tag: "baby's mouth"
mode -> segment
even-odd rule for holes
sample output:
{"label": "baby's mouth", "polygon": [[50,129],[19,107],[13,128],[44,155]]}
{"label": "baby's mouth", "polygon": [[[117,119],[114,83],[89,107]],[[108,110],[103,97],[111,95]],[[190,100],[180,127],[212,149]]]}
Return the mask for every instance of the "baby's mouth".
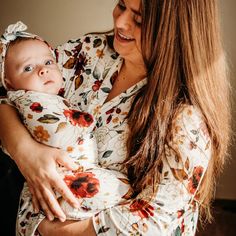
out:
{"label": "baby's mouth", "polygon": [[45,82],[44,85],[47,85],[53,83],[53,81],[51,80],[49,80]]}

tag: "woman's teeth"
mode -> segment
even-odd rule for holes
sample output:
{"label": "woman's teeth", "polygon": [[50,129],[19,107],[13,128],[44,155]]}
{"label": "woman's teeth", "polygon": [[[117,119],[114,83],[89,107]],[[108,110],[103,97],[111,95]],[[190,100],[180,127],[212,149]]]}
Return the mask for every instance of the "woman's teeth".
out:
{"label": "woman's teeth", "polygon": [[129,37],[128,37],[120,33],[118,33],[119,37],[125,40],[133,41],[132,40],[134,39]]}

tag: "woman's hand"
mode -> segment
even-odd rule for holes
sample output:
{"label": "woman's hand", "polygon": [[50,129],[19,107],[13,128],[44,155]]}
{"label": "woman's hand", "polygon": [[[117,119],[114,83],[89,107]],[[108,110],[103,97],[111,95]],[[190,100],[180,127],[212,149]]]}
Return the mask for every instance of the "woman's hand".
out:
{"label": "woman's hand", "polygon": [[61,221],[65,220],[65,215],[61,209],[57,201],[53,189],[60,193],[65,200],[74,207],[76,207],[78,202],[55,169],[58,163],[70,169],[77,169],[77,166],[72,159],[68,158],[63,151],[40,144],[33,139],[20,121],[20,120],[15,109],[8,105],[0,105],[0,112],[1,116],[0,123],[0,137],[2,144],[16,163],[19,169],[25,178],[29,185],[30,190],[33,196],[33,204],[36,212],[41,207],[44,211],[47,217],[51,220],[53,220],[54,216],[58,217]]}
{"label": "woman's hand", "polygon": [[96,236],[96,233],[93,226],[92,219],[89,219],[81,221],[69,221],[61,222],[57,220],[55,220],[51,222],[46,219],[44,219],[40,224],[38,228],[38,230],[42,236],[56,236],[60,235],[67,236]]}
{"label": "woman's hand", "polygon": [[17,165],[21,172],[25,177],[28,184],[33,197],[33,204],[36,212],[39,211],[40,205],[43,210],[48,218],[48,219],[53,220],[55,215],[57,217],[62,221],[66,220],[65,219],[65,215],[61,209],[56,199],[55,195],[54,190],[61,194],[64,199],[70,204],[74,207],[78,207],[76,199],[65,183],[62,178],[58,173],[56,169],[57,164],[61,164],[69,169],[77,169],[77,165],[69,158],[66,155],[63,151],[40,144],[32,140],[29,145],[24,145],[29,147],[21,150],[23,151],[16,153],[13,157]]}

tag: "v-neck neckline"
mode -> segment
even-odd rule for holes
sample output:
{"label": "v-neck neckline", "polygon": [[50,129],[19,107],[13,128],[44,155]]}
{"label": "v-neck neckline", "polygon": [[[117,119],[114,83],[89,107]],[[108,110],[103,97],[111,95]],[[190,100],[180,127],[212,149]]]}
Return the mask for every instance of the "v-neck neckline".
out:
{"label": "v-neck neckline", "polygon": [[120,70],[123,62],[123,60],[119,55],[111,66],[110,64],[110,68],[108,72],[104,78],[102,83],[100,87],[95,93],[93,96],[93,98],[90,103],[89,107],[87,107],[87,110],[92,113],[93,113],[94,106],[95,107],[99,108],[100,112],[101,110],[103,111],[115,106],[118,105],[122,98],[126,97],[130,97],[146,84],[147,80],[147,78],[145,78],[130,87],[116,96],[109,100],[109,101],[105,102],[112,88],[111,78],[115,73],[119,73]]}
{"label": "v-neck neckline", "polygon": [[[102,102],[100,99],[100,104],[102,104],[102,109],[106,109],[105,110],[110,107],[113,106],[117,105],[122,98],[125,97],[130,97],[135,93],[147,83],[147,79],[145,76],[145,78],[141,80],[135,84],[131,86],[122,92],[111,99],[109,101],[105,102],[107,98],[109,95],[109,93],[105,94],[104,92],[103,94],[104,98],[103,96]],[[116,73],[116,70],[119,74],[123,61],[123,59],[119,56],[113,66],[112,65],[111,73],[108,73],[105,79],[104,80],[104,84],[102,85],[108,86],[111,90],[112,86],[112,85],[110,81],[112,74]],[[117,67],[114,71],[113,67],[114,68]],[[101,88],[100,91],[102,91]]]}
{"label": "v-neck neckline", "polygon": [[111,99],[109,101],[105,102],[110,92],[105,94],[101,88],[107,87],[108,88],[111,90],[112,89],[112,85],[110,81],[112,74],[117,73],[115,72],[119,73],[123,62],[123,57],[122,59],[119,55],[116,61],[112,66],[111,70],[110,71],[106,76],[98,92],[98,94],[99,104],[104,108],[108,107],[120,100],[123,97],[131,96],[136,92],[143,86],[146,84],[147,80],[147,78],[146,77],[130,87],[125,90]]}

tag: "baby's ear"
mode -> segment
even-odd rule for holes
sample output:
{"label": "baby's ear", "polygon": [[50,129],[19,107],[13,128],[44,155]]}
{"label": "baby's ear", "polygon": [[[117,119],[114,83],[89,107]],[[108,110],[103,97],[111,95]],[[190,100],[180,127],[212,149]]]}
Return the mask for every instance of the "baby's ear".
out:
{"label": "baby's ear", "polygon": [[5,77],[5,81],[4,79],[7,89],[9,90],[13,90],[12,84],[10,80],[6,78]]}

